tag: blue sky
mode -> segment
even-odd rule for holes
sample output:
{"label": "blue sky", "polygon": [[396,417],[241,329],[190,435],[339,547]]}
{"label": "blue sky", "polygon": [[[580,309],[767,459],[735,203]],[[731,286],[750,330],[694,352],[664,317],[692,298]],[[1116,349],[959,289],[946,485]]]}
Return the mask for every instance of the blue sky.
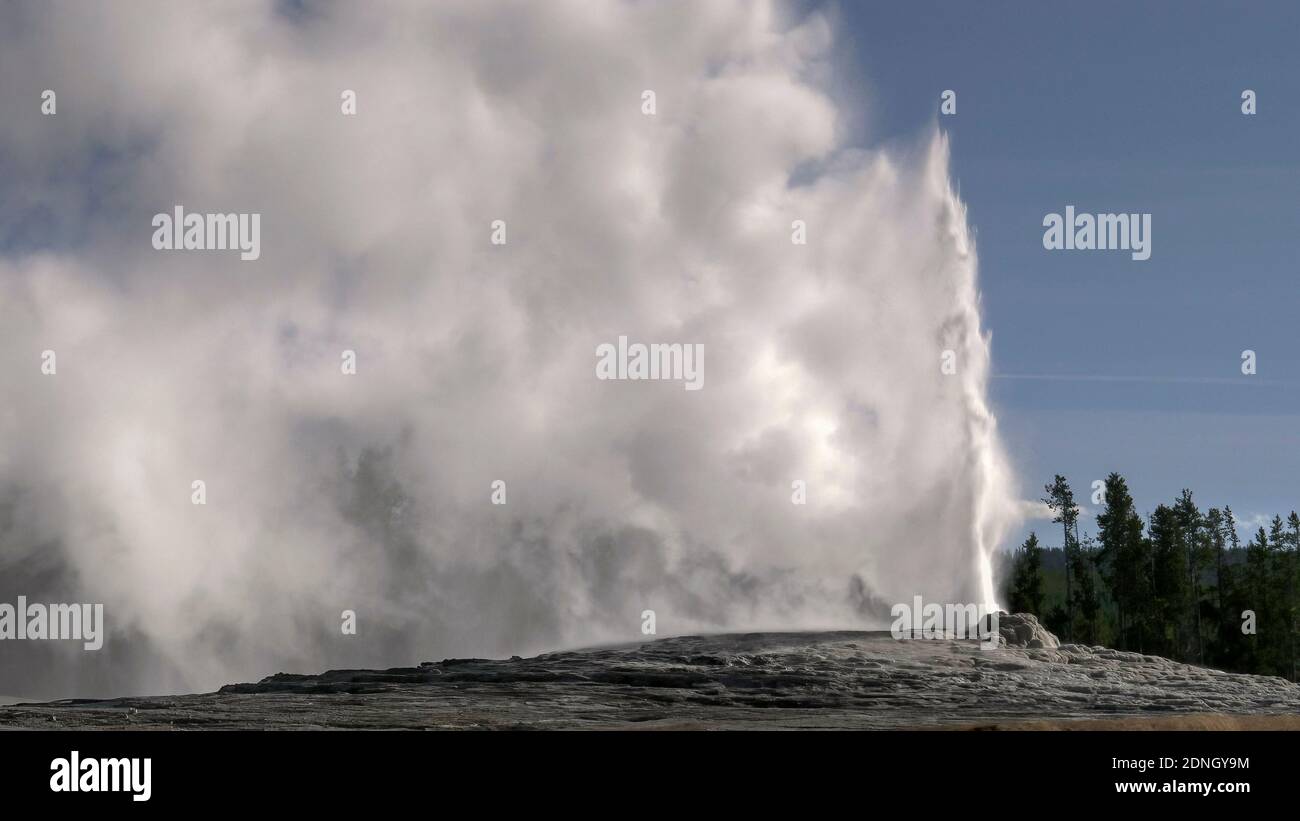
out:
{"label": "blue sky", "polygon": [[[986,327],[992,331],[995,378],[991,391],[1004,439],[1029,499],[1058,471],[1068,476],[1082,500],[1092,480],[1115,470],[1125,475],[1144,513],[1189,486],[1202,506],[1230,504],[1241,519],[1300,508],[1300,291],[1299,284],[1300,180],[1296,135],[1300,124],[1300,3],[1103,2],[1071,4],[913,2],[897,4],[843,3],[839,29],[845,59],[863,81],[865,140],[873,144],[907,142],[938,122],[952,136],[953,170],[977,237]],[[1071,204],[1085,212],[1151,212],[1153,225],[1152,259],[1134,262],[1126,252],[1050,252],[1042,248],[1042,216]],[[942,90],[957,91],[957,115],[937,117]],[[1257,92],[1258,114],[1246,117],[1240,110],[1243,89]],[[1241,375],[1242,350],[1258,353],[1258,375]],[[1052,525],[1033,521],[1028,526],[1053,534]]]}

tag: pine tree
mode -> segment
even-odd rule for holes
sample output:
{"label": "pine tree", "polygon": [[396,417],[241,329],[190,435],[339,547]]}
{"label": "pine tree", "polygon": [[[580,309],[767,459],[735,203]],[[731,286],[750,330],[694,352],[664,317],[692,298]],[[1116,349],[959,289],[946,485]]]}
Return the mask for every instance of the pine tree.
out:
{"label": "pine tree", "polygon": [[1268,537],[1263,527],[1259,527],[1253,540],[1246,545],[1246,583],[1243,588],[1245,610],[1253,610],[1256,615],[1256,633],[1248,637],[1245,656],[1246,669],[1256,672],[1271,672],[1265,638],[1261,639],[1259,633],[1268,634],[1268,607],[1267,594],[1269,546]]}
{"label": "pine tree", "polygon": [[1231,516],[1230,507],[1225,514],[1217,508],[1210,508],[1205,517],[1205,528],[1208,549],[1211,553],[1215,576],[1213,604],[1214,612],[1214,628],[1211,654],[1213,663],[1221,664],[1223,659],[1222,648],[1228,639],[1226,602],[1229,598],[1227,587],[1228,583],[1228,571],[1225,564],[1226,529]]}
{"label": "pine tree", "polygon": [[1290,529],[1287,560],[1284,566],[1287,601],[1286,616],[1286,624],[1288,640],[1288,651],[1290,663],[1290,680],[1299,681],[1297,666],[1296,639],[1297,627],[1297,604],[1296,587],[1297,565],[1300,558],[1300,516],[1293,510],[1289,516],[1287,522]]}
{"label": "pine tree", "polygon": [[1225,562],[1223,583],[1225,608],[1225,637],[1221,655],[1225,661],[1224,666],[1230,669],[1249,669],[1245,661],[1249,653],[1250,643],[1242,640],[1242,635],[1239,630],[1240,620],[1244,610],[1248,609],[1246,602],[1249,590],[1248,568],[1243,569],[1243,551],[1240,541],[1235,517],[1229,506],[1225,506],[1224,514],[1229,556],[1237,566]]}
{"label": "pine tree", "polygon": [[1013,612],[1025,612],[1034,614],[1041,618],[1045,616],[1043,608],[1042,549],[1039,544],[1036,533],[1032,532],[1016,552],[1010,603]]}
{"label": "pine tree", "polygon": [[1063,524],[1063,544],[1066,572],[1066,616],[1065,621],[1067,642],[1073,642],[1073,599],[1071,587],[1071,566],[1073,553],[1072,546],[1079,508],[1075,502],[1072,491],[1065,477],[1058,474],[1054,478],[1053,483],[1045,486],[1046,495],[1042,500],[1054,513],[1053,522]]}
{"label": "pine tree", "polygon": [[1075,599],[1074,608],[1081,620],[1079,635],[1079,642],[1092,645],[1099,643],[1099,628],[1098,619],[1101,607],[1094,574],[1096,554],[1095,541],[1086,534],[1081,544],[1076,540],[1074,573],[1075,583],[1074,591]]}
{"label": "pine tree", "polygon": [[1148,531],[1152,554],[1152,575],[1154,602],[1159,630],[1159,643],[1161,654],[1177,660],[1186,660],[1185,649],[1181,640],[1187,594],[1187,579],[1186,562],[1178,516],[1172,507],[1160,504],[1151,515]]}
{"label": "pine tree", "polygon": [[1266,576],[1265,583],[1268,631],[1263,643],[1267,649],[1267,662],[1274,674],[1287,677],[1291,676],[1290,633],[1291,620],[1287,574],[1290,565],[1288,548],[1290,537],[1280,516],[1275,515],[1270,523],[1267,558],[1264,569]]}
{"label": "pine tree", "polygon": [[1198,663],[1204,663],[1204,652],[1201,629],[1201,604],[1200,583],[1203,552],[1202,539],[1203,517],[1194,502],[1191,490],[1183,489],[1173,509],[1178,522],[1187,570],[1186,601],[1184,612],[1187,620],[1184,635],[1185,657],[1190,658],[1194,652]]}
{"label": "pine tree", "polygon": [[1097,515],[1098,538],[1101,548],[1097,557],[1105,582],[1116,605],[1118,620],[1118,643],[1121,649],[1144,648],[1143,636],[1150,603],[1149,564],[1146,559],[1146,541],[1143,537],[1143,525],[1125,480],[1117,473],[1111,473],[1105,483],[1105,509]]}

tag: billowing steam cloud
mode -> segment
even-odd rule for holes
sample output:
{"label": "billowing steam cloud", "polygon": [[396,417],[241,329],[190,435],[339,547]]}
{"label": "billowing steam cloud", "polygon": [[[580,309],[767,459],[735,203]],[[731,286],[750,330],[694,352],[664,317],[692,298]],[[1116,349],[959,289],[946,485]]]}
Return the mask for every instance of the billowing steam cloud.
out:
{"label": "billowing steam cloud", "polygon": [[[976,263],[963,208],[950,187],[946,140],[930,136],[911,157],[848,149],[829,82],[832,27],[822,15],[793,19],[765,3],[466,2],[423,4],[21,4],[0,10],[0,286],[0,601],[104,602],[110,637],[99,653],[48,642],[4,642],[0,692],[47,696],[208,688],[273,672],[515,653],[641,638],[641,611],[656,610],[659,633],[886,625],[892,601],[991,601],[987,557],[1010,522],[1013,495],[984,396],[989,350],[979,326]],[[237,252],[153,250],[151,218],[180,204],[189,212],[261,213],[261,259],[242,263]],[[680,382],[597,380],[595,349],[619,339],[704,345],[704,389],[687,392]],[[342,610],[357,611],[358,636],[340,635]],[[57,114],[40,114],[42,90],[57,91]],[[357,115],[341,114],[342,90],[356,91]],[[206,482],[207,505],[190,504],[193,480]],[[43,350],[57,353],[57,375],[40,373]],[[342,351],[356,351],[357,375],[341,374]],[[491,483],[506,482],[507,505],[491,505]],[[490,243],[492,221],[506,222],[506,245]],[[807,505],[792,504],[793,481],[806,481]],[[791,243],[793,221],[805,221],[807,245]],[[941,373],[942,351],[953,351],[956,374]],[[643,90],[655,91],[656,113],[643,113]]]}

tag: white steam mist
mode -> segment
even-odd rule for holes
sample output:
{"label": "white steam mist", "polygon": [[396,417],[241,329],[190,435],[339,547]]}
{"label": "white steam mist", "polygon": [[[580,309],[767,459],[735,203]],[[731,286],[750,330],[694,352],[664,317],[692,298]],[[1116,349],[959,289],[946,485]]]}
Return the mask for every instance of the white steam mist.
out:
{"label": "white steam mist", "polygon": [[[850,149],[830,86],[832,27],[824,16],[790,19],[768,3],[471,3],[410,4],[20,4],[0,9],[0,375],[0,596],[103,602],[111,637],[92,655],[41,642],[5,642],[0,691],[53,695],[208,688],[281,670],[405,664],[442,656],[511,654],[640,637],[640,611],[656,610],[659,632],[883,626],[894,601],[993,602],[989,555],[1017,514],[986,396],[989,345],[980,330],[975,256],[963,208],[950,186],[946,139],[930,136],[909,157]],[[242,263],[235,252],[154,252],[150,219],[179,205],[188,211],[261,213],[261,259]],[[705,387],[595,379],[595,347],[618,339],[704,344]],[[340,636],[341,610],[357,611],[359,635]],[[490,245],[490,222],[506,220],[508,245]],[[57,90],[57,115],[40,115],[40,92]],[[357,116],[340,114],[341,90],[357,91]],[[340,374],[342,350],[357,351],[358,375]],[[508,505],[489,504],[494,479],[507,482]],[[207,506],[190,504],[192,480],[207,482]],[[39,373],[44,349],[57,352],[57,376]],[[807,222],[808,245],[791,244],[791,221]],[[807,481],[808,504],[791,504],[793,480]],[[943,350],[956,352],[957,375],[940,373]],[[642,114],[642,90],[656,91],[657,114]]]}

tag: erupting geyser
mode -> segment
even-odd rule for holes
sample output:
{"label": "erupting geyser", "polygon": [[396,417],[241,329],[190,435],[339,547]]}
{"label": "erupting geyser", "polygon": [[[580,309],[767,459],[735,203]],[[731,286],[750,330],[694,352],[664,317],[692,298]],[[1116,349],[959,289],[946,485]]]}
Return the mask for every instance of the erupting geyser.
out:
{"label": "erupting geyser", "polygon": [[[0,11],[0,28],[30,33],[0,49],[0,71],[16,87],[59,88],[58,132],[24,117],[0,121],[0,218],[47,227],[0,256],[0,366],[10,384],[0,416],[0,598],[103,602],[108,640],[95,658],[22,645],[0,669],[0,692],[53,695],[205,689],[275,671],[389,665],[450,656],[493,656],[640,638],[641,612],[656,611],[658,632],[886,626],[893,601],[994,602],[989,560],[1013,514],[1013,492],[986,399],[989,345],[980,327],[975,257],[963,208],[951,188],[946,138],[930,134],[905,156],[853,148],[829,86],[831,27],[821,15],[790,21],[768,3],[616,4],[410,4],[379,16],[347,3],[295,18],[262,3],[237,14],[207,5],[86,6],[60,16],[35,5]],[[180,204],[193,213],[260,214],[259,257],[153,248],[151,218]],[[597,347],[624,337],[701,351],[707,380],[597,379]],[[57,351],[57,376],[40,373],[41,350]],[[357,635],[339,635],[341,611],[356,613]],[[340,89],[355,90],[356,115],[340,113]],[[206,505],[191,504],[194,481],[205,482]],[[643,111],[643,90],[657,93],[654,114]],[[247,14],[269,15],[268,26],[245,26]]]}

